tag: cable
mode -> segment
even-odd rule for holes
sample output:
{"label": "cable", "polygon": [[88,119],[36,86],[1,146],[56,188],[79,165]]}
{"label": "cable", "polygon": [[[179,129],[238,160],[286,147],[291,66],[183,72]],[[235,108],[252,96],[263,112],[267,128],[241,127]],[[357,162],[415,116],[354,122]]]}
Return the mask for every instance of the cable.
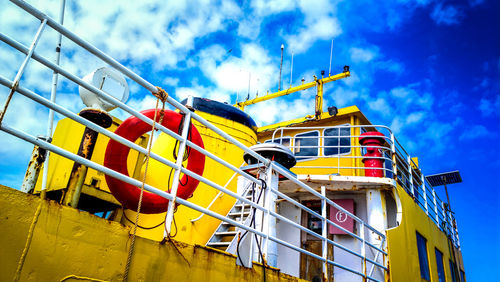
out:
{"label": "cable", "polygon": [[[173,222],[175,230],[174,236],[173,234],[172,236],[169,232],[168,234],[169,239],[170,238],[174,238],[177,234],[178,230],[175,219],[175,212],[177,211],[177,207],[174,209]],[[167,227],[165,224],[164,231],[167,231]]]}
{"label": "cable", "polygon": [[[162,222],[154,226],[150,227],[145,227],[138,224],[137,226],[142,229],[144,229],[148,230],[156,228],[162,225],[165,221],[164,219]],[[134,221],[130,220],[127,216],[125,212],[123,212],[123,215],[125,219],[131,223],[134,223]]]}
{"label": "cable", "polygon": [[[252,202],[257,203],[259,203],[260,200],[264,190],[267,188],[267,183],[262,179],[260,179],[262,183],[260,192],[255,202],[255,183],[252,184]],[[259,253],[261,257],[263,266],[263,273],[264,277],[263,280],[266,281],[266,265],[259,241],[257,235],[258,234],[254,234]],[[243,239],[248,233],[247,229],[239,239],[238,238],[236,252],[237,252],[237,256],[240,262],[243,266],[245,265],[242,260],[240,255],[239,250],[240,243]],[[255,228],[255,220],[256,208],[252,206],[252,217],[250,221],[250,225],[248,226]]]}

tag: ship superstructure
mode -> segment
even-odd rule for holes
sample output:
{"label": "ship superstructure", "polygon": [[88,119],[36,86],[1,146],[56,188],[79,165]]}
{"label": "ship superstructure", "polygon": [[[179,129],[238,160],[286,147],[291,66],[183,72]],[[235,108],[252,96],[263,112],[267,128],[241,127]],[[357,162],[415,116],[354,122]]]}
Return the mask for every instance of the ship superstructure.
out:
{"label": "ship superstructure", "polygon": [[[1,122],[0,130],[35,145],[21,192],[2,187],[0,227],[3,231],[0,241],[6,250],[1,256],[0,280],[30,281],[85,279],[90,281],[139,280],[151,281],[188,279],[201,280],[297,280],[322,281],[466,281],[457,226],[449,207],[441,201],[419,167],[418,160],[409,155],[388,127],[371,123],[356,106],[323,110],[323,85],[351,75],[347,66],[339,74],[317,77],[311,82],[252,100],[241,102],[234,106],[194,96],[180,102],[169,96],[166,91],[152,84],[23,1],[11,0],[42,23],[32,45],[28,47],[1,33],[0,40],[27,56],[13,81],[0,76],[0,84],[10,89],[10,95],[22,95],[65,117],[50,136],[37,137]],[[88,51],[107,65],[81,79],[35,52],[37,41],[46,28],[51,28]],[[241,109],[254,103],[311,88],[317,88],[315,114],[298,119],[260,127]],[[19,83],[27,64],[33,60],[80,86],[82,99],[88,107],[78,113],[74,113]],[[140,112],[127,105],[128,83],[135,83],[151,92],[157,99],[157,108]],[[130,118],[122,121],[108,113],[115,106],[130,114]],[[1,116],[9,113],[9,98]]]}

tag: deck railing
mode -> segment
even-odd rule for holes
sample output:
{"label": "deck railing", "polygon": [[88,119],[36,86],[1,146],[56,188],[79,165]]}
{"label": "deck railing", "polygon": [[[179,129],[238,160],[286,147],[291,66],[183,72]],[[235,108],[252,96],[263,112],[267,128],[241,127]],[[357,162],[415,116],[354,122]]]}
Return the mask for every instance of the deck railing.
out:
{"label": "deck railing", "polygon": [[[182,128],[187,128],[191,121],[195,120],[259,161],[268,177],[264,181],[269,181],[273,173],[278,173],[320,200],[322,204],[322,212],[318,213],[279,191],[277,186],[269,185],[269,189],[264,189],[266,202],[255,203],[233,192],[219,183],[197,174],[182,166],[182,157],[175,162],[171,161],[114,133],[95,123],[84,118],[55,102],[55,99],[48,99],[36,91],[24,87],[21,79],[28,64],[34,60],[53,72],[90,91],[107,102],[112,104],[155,128],[180,142],[176,152],[180,157],[188,147],[199,152],[237,174],[261,189],[264,184],[263,179],[249,174],[213,153],[195,144],[186,138],[186,134],[180,135],[157,123],[123,102],[88,83],[36,52],[37,42],[44,30],[51,28],[83,49],[124,75],[130,82],[135,83],[154,94],[158,94],[158,88],[98,49],[24,1],[10,0],[15,4],[39,20],[41,24],[30,48],[23,45],[0,31],[0,40],[26,55],[13,81],[0,75],[0,83],[11,91],[8,101],[14,95],[21,95],[56,113],[71,119],[136,151],[175,169],[173,186],[169,193],[97,163],[50,143],[47,138],[41,138],[12,126],[5,119],[0,122],[0,130],[39,147],[137,187],[143,186],[145,190],[165,198],[169,200],[169,208],[166,215],[165,230],[167,236],[171,229],[175,203],[179,204],[233,225],[256,235],[261,240],[263,257],[268,257],[268,251],[277,244],[318,260],[324,264],[323,272],[325,276],[329,274],[329,268],[341,269],[367,280],[382,281],[387,271],[386,256],[386,238],[383,230],[378,230],[327,198],[324,191],[320,193],[295,178],[292,173],[273,162],[264,158],[180,103],[170,96],[165,98],[165,102],[184,115]],[[262,212],[264,220],[260,228],[248,226],[177,196],[178,180],[181,173],[198,180],[203,183],[252,207],[255,212]],[[309,251],[299,244],[288,242],[279,237],[268,225],[275,220],[283,221],[295,228],[298,232],[302,231],[321,240],[323,244],[321,255]],[[323,224],[321,235],[285,217],[277,212],[271,198],[287,201],[313,217],[320,219]],[[326,210],[327,205],[333,206],[354,220],[358,228],[354,233],[333,222],[327,217]],[[327,228],[331,225],[337,227],[360,243],[360,248],[349,248],[327,237]],[[343,265],[328,256],[328,248],[339,248],[353,256],[358,260],[356,265]],[[8,114],[11,109],[7,100],[2,114]],[[48,189],[42,184],[42,190]],[[372,240],[373,236],[379,239]]]}
{"label": "deck railing", "polygon": [[[458,231],[453,213],[446,207],[446,203],[441,200],[434,189],[427,180],[422,171],[394,135],[389,127],[381,125],[341,125],[337,126],[309,127],[296,126],[276,128],[267,142],[275,142],[286,146],[297,155],[298,150],[310,149],[316,153],[310,154],[301,154],[297,156],[298,162],[293,170],[307,169],[308,174],[314,174],[315,169],[320,174],[327,173],[348,176],[364,176],[367,170],[382,170],[384,178],[394,178],[398,184],[404,188],[407,192],[441,230],[451,238],[456,247],[460,247]],[[385,134],[382,138],[385,143],[381,146],[365,146],[359,144],[359,139],[366,136],[361,133],[375,131]],[[368,157],[372,159],[381,159],[383,163],[381,168],[365,167],[362,160],[366,158],[364,155],[368,147],[380,150],[381,157]],[[310,140],[318,145],[305,146],[297,143],[297,139],[304,140]],[[327,130],[336,129],[337,136],[326,136],[322,133]],[[337,153],[329,155],[325,153],[325,148],[334,148]],[[314,161],[318,159],[328,159],[327,163],[320,161],[324,165],[316,165]],[[306,136],[300,135],[309,132],[318,132],[318,136]],[[341,145],[341,138],[349,140],[348,144]],[[332,140],[338,145],[327,145]],[[341,130],[350,133],[341,135]],[[300,132],[299,137],[293,135]],[[342,153],[345,148],[350,149]]]}

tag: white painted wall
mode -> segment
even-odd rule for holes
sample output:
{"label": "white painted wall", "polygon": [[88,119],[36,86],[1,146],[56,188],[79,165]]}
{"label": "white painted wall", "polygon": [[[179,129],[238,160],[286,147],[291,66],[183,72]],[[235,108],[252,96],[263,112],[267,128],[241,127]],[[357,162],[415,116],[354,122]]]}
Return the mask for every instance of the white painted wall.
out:
{"label": "white painted wall", "polygon": [[[278,244],[278,256],[277,267],[281,269],[281,272],[298,277],[300,274],[300,253],[287,247]],[[299,229],[285,222],[277,220],[277,237],[282,240],[290,243],[300,248],[300,235],[301,233]],[[301,210],[295,206],[285,201],[279,203],[278,210],[280,214],[296,223],[301,224]]]}
{"label": "white painted wall", "polygon": [[[345,251],[338,247],[334,247],[333,258],[334,261],[339,264],[353,269],[362,273],[362,262],[360,258]],[[366,206],[366,198],[364,194],[343,194],[338,193],[333,196],[329,195],[330,199],[353,199],[355,204],[355,215],[361,219],[366,220],[367,213]],[[358,253],[361,253],[361,242],[349,235],[334,235],[334,241],[345,247]],[[334,273],[333,275],[334,281],[363,281],[362,277],[351,272],[338,267],[334,267]],[[359,226],[355,221],[355,233],[359,234]]]}

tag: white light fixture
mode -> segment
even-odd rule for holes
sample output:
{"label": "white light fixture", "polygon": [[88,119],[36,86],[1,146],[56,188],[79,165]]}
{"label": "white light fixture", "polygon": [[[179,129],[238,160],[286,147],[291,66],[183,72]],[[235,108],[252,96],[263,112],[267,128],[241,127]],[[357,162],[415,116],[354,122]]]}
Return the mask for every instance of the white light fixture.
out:
{"label": "white light fixture", "polygon": [[[103,91],[124,103],[128,100],[129,94],[129,87],[124,77],[117,71],[111,68],[105,67],[101,67],[87,75],[83,79],[84,81]],[[81,99],[86,106],[94,109],[106,111],[107,112],[117,107],[101,98],[96,94],[80,86],[79,87],[79,91]]]}

